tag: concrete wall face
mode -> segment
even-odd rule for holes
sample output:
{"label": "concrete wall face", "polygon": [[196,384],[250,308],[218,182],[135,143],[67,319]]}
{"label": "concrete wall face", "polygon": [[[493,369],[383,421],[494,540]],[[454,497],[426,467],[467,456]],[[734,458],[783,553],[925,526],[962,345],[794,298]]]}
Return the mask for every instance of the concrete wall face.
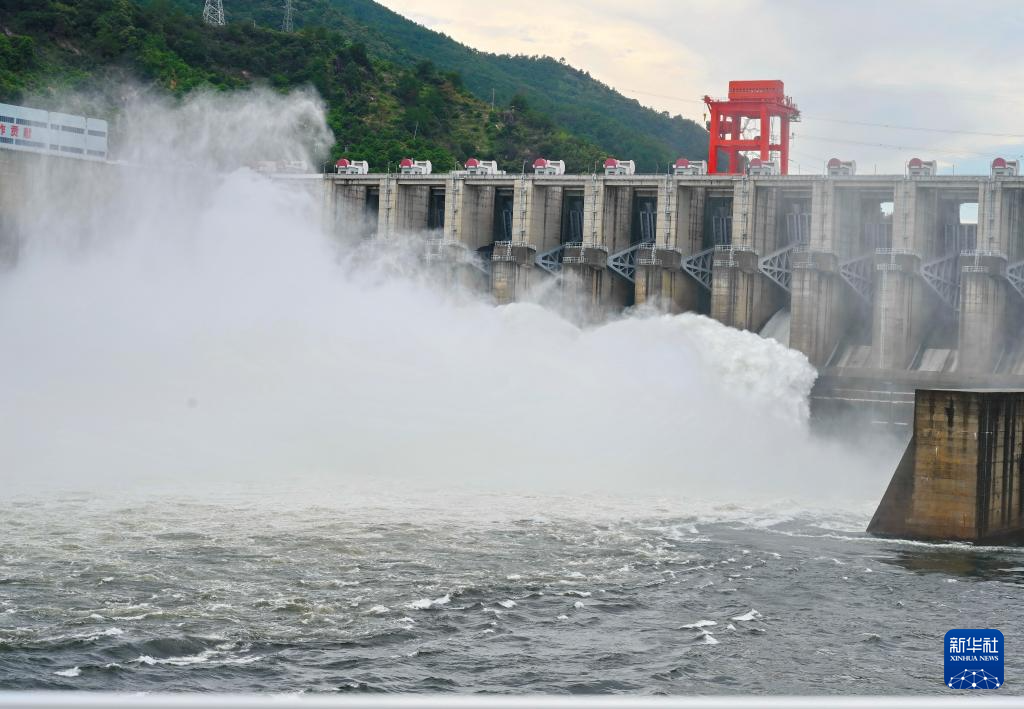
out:
{"label": "concrete wall face", "polygon": [[928,298],[918,273],[918,260],[911,255],[896,261],[887,261],[876,265],[872,338],[873,356],[878,369],[905,369],[909,367],[922,344],[925,333],[924,327],[930,311]]}
{"label": "concrete wall face", "polygon": [[0,149],[0,271],[16,263],[30,232],[38,232],[40,223],[46,223],[45,232],[60,233],[64,219],[75,219],[75,233],[86,239],[102,240],[105,236],[102,220],[98,219],[83,224],[78,215],[104,213],[122,206],[125,195],[131,194],[131,186],[145,179],[149,168],[115,165],[97,161],[62,158]]}
{"label": "concrete wall face", "polygon": [[791,320],[790,345],[806,354],[813,365],[822,366],[834,348],[844,323],[837,323],[840,317],[836,307],[842,285],[837,282],[837,261],[834,255],[837,214],[835,182],[819,182],[812,185],[811,196],[811,219],[807,258],[794,261],[791,291]]}
{"label": "concrete wall face", "polygon": [[907,522],[916,533],[936,538],[971,539],[977,536],[976,524],[977,480],[975,463],[978,455],[978,401],[960,396],[939,397],[933,393],[924,396],[915,410],[915,434],[921,433],[915,452],[914,491]]}
{"label": "concrete wall face", "polygon": [[753,241],[755,200],[756,196],[753,182],[747,178],[736,183],[734,187],[732,206],[732,245],[737,248],[754,249]]}
{"label": "concrete wall face", "polygon": [[711,297],[711,317],[733,327],[755,331],[760,329],[778,308],[779,294],[772,289],[777,288],[758,271],[758,253],[749,250],[722,253],[715,257]]}
{"label": "concrete wall face", "polygon": [[472,252],[494,243],[494,217],[496,189],[492,186],[482,185],[475,185],[468,181],[456,178],[451,184],[451,190],[446,201],[446,226],[448,230],[448,238],[462,244]]}
{"label": "concrete wall face", "polygon": [[605,190],[603,210],[600,226],[601,239],[599,243],[603,243],[608,249],[610,253],[615,253],[630,246],[631,240],[632,205],[633,191],[630,187],[612,187]]}
{"label": "concrete wall face", "polygon": [[836,226],[839,216],[837,212],[836,197],[836,186],[834,182],[817,182],[812,185],[811,204],[811,227],[809,248],[814,252],[835,253],[835,238]]}
{"label": "concrete wall face", "polygon": [[778,228],[778,212],[779,192],[776,187],[756,189],[755,194],[753,220],[748,227],[752,240],[752,248],[762,256],[769,254],[782,246],[782,238]]}
{"label": "concrete wall face", "polygon": [[[989,236],[982,242],[982,234],[979,234],[979,248],[989,249],[991,244],[998,244],[999,248],[990,250],[1002,251],[1011,263],[1024,260],[1024,190],[1016,190],[1002,189],[999,202],[1000,210],[998,217],[994,222],[998,227],[998,234]],[[981,214],[985,217],[984,222],[989,223],[987,217],[982,210]],[[979,222],[979,231],[982,231],[982,226]]]}
{"label": "concrete wall face", "polygon": [[864,255],[874,248],[874,244],[865,244],[864,221],[865,211],[871,209],[877,213],[878,209],[877,203],[869,206],[865,204],[861,194],[854,190],[840,190],[836,201],[835,252],[841,261]]}
{"label": "concrete wall face", "polygon": [[527,242],[535,246],[538,252],[543,252],[558,246],[561,240],[562,203],[564,190],[562,186],[524,178],[519,180],[515,187],[513,209],[513,232],[515,241]]}
{"label": "concrete wall face", "polygon": [[965,272],[961,274],[960,321],[958,344],[959,366],[960,371],[980,373],[993,371],[1005,352],[1008,332],[1007,311],[1009,294],[1005,279],[981,272]]}
{"label": "concrete wall face", "polygon": [[685,206],[685,212],[681,214],[678,223],[676,238],[676,245],[682,251],[683,255],[690,255],[695,254],[705,249],[706,238],[704,233],[705,213],[705,206],[707,190],[703,188],[690,187],[680,191],[680,196],[677,203]]}
{"label": "concrete wall face", "polygon": [[1024,540],[1024,518],[1020,488],[1022,465],[1024,461],[1024,392],[918,390],[916,397],[913,438],[868,529],[874,534],[929,540],[958,540],[981,542]]}
{"label": "concrete wall face", "polygon": [[333,224],[333,233],[347,239],[370,238],[378,232],[379,206],[379,198],[377,188],[362,184],[333,183],[330,193],[328,214],[326,215],[327,223]]}
{"label": "concrete wall face", "polygon": [[639,305],[648,305],[669,313],[679,313],[697,310],[700,285],[693,279],[679,271],[653,266],[638,266],[636,272],[634,294],[634,304]]}
{"label": "concrete wall face", "polygon": [[581,235],[583,242],[605,246],[604,241],[602,220],[604,213],[604,195],[605,187],[604,182],[595,178],[587,182],[584,188],[583,219]]}
{"label": "concrete wall face", "polygon": [[980,186],[979,193],[978,250],[1007,254],[1012,260],[1017,260],[1016,252],[1019,246],[1013,243],[1012,235],[1020,231],[1019,200],[1022,193],[1018,190],[1005,190],[1002,182],[994,181]]}
{"label": "concrete wall face", "polygon": [[536,246],[539,252],[546,251],[556,247],[562,242],[562,216],[564,188],[556,186],[533,189],[534,200],[527,215],[530,225],[528,241]]}
{"label": "concrete wall face", "polygon": [[905,180],[896,184],[894,191],[893,236],[893,248],[910,252],[922,257],[930,257],[938,251],[935,237],[938,231],[939,193],[935,187],[922,187],[917,181]]}
{"label": "concrete wall face", "polygon": [[834,269],[816,266],[826,259],[810,260],[794,268],[792,281],[790,346],[806,354],[812,364],[819,367],[825,365],[839,344],[840,339],[847,328],[848,312],[850,295]]}
{"label": "concrete wall face", "polygon": [[681,233],[685,231],[684,224],[688,222],[690,207],[690,201],[687,195],[671,179],[667,179],[658,184],[657,205],[657,211],[656,244],[662,248],[680,248],[682,242]]}
{"label": "concrete wall face", "polygon": [[400,179],[392,178],[385,180],[380,192],[380,214],[378,218],[379,234],[387,238],[393,238],[398,235],[428,230],[431,186],[419,184],[403,184]]}
{"label": "concrete wall face", "polygon": [[507,261],[492,261],[491,266],[491,272],[490,291],[497,304],[502,305],[517,301],[521,296],[529,291],[537,274],[535,268]]}
{"label": "concrete wall face", "polygon": [[713,264],[713,276],[711,294],[711,317],[727,325],[743,329],[749,329],[751,320],[750,312],[754,293],[751,282],[757,278],[756,255],[752,250],[751,230],[753,190],[752,185],[747,179],[735,184],[732,208],[732,247],[743,249],[738,259],[731,251],[716,255]]}

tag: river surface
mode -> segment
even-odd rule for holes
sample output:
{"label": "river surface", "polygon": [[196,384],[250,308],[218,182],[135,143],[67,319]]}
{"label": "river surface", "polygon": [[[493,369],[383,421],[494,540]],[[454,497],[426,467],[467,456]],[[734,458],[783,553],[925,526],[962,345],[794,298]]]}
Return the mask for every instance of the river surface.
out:
{"label": "river surface", "polygon": [[611,500],[610,496],[501,494],[484,492],[356,493],[340,489],[308,499],[268,491],[110,496],[76,493],[13,496],[0,504],[0,688],[153,691],[682,693],[943,693],[943,635],[953,627],[1000,628],[1007,640],[1005,693],[1018,693],[1024,662],[1015,650],[1024,631],[1019,609],[1024,578],[1024,550],[875,540],[862,534],[871,507],[841,513],[785,503],[757,505],[699,503],[679,496]]}

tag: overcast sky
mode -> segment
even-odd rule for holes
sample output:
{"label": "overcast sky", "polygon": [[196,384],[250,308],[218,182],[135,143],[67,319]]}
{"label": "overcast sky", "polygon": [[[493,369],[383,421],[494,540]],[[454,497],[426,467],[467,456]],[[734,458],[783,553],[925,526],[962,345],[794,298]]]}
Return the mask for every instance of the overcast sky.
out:
{"label": "overcast sky", "polygon": [[[648,106],[703,121],[702,95],[725,96],[729,79],[782,79],[805,116],[795,127],[791,171],[821,172],[823,162],[833,156],[857,160],[859,172],[902,172],[907,158],[938,159],[941,173],[983,173],[994,156],[1017,157],[1024,154],[1024,66],[1019,59],[1024,31],[1024,0],[728,0],[614,0],[516,0],[512,2],[469,0],[381,0],[383,4],[413,20],[476,48],[497,53],[546,54],[562,58]],[[838,120],[917,128],[913,130],[843,123]]]}

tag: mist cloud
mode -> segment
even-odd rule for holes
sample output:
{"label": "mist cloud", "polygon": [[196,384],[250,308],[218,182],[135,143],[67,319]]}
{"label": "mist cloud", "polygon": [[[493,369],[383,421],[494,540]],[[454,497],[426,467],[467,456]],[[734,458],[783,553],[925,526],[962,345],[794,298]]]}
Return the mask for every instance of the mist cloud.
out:
{"label": "mist cloud", "polygon": [[[188,491],[211,481],[294,481],[312,489],[318,480],[424,484],[436,488],[607,490],[665,489],[688,495],[743,500],[756,496],[821,496],[821,477],[828,476],[827,494],[878,494],[890,470],[835,443],[815,442],[807,431],[807,396],[815,374],[803,355],[753,334],[732,330],[701,316],[636,315],[584,330],[534,303],[495,307],[482,296],[453,292],[422,270],[404,273],[393,264],[418,262],[321,232],[319,182],[276,182],[238,165],[267,153],[312,156],[327,137],[315,97],[256,93],[204,96],[176,108],[160,102],[134,106],[124,148],[132,160],[176,169],[105,168],[60,215],[30,219],[21,261],[0,278],[0,446],[6,483],[88,488],[175,484]],[[40,178],[35,188],[45,196],[48,181]]]}

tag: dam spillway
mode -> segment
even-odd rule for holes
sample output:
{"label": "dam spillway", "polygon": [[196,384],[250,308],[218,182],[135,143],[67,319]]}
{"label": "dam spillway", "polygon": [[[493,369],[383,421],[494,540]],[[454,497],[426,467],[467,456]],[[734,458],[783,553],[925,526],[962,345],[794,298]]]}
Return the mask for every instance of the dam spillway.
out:
{"label": "dam spillway", "polygon": [[389,240],[416,233],[428,258],[450,265],[501,303],[517,301],[543,279],[559,276],[559,288],[592,322],[631,305],[649,304],[669,312],[700,312],[732,327],[760,332],[776,315],[788,313],[788,345],[804,353],[821,374],[813,402],[822,411],[867,410],[872,420],[907,427],[912,417],[914,388],[925,386],[1019,386],[1024,380],[1024,351],[1017,336],[1024,307],[1024,178],[1014,176],[856,175],[829,176],[769,175],[447,175],[366,174],[326,176],[326,217],[337,233],[351,233],[354,225],[365,235]]}
{"label": "dam spillway", "polygon": [[[913,414],[913,392],[919,388],[1020,388],[1024,382],[1024,347],[1019,336],[1024,305],[1024,178],[1014,176],[792,175],[474,175],[458,172],[445,174],[305,175],[302,183],[319,194],[327,227],[339,237],[410,241],[457,282],[490,294],[497,304],[529,299],[537,287],[558,292],[584,319],[594,323],[629,306],[647,304],[671,313],[697,312],[734,327],[770,334],[805,354],[820,374],[811,398],[816,420],[835,419],[852,410],[870,421],[909,430]],[[6,262],[16,257],[19,219],[47,213],[47,203],[29,205],[29,181],[41,178],[66,200],[85,203],[118,190],[118,184],[143,177],[146,167],[0,151],[0,252]]]}

